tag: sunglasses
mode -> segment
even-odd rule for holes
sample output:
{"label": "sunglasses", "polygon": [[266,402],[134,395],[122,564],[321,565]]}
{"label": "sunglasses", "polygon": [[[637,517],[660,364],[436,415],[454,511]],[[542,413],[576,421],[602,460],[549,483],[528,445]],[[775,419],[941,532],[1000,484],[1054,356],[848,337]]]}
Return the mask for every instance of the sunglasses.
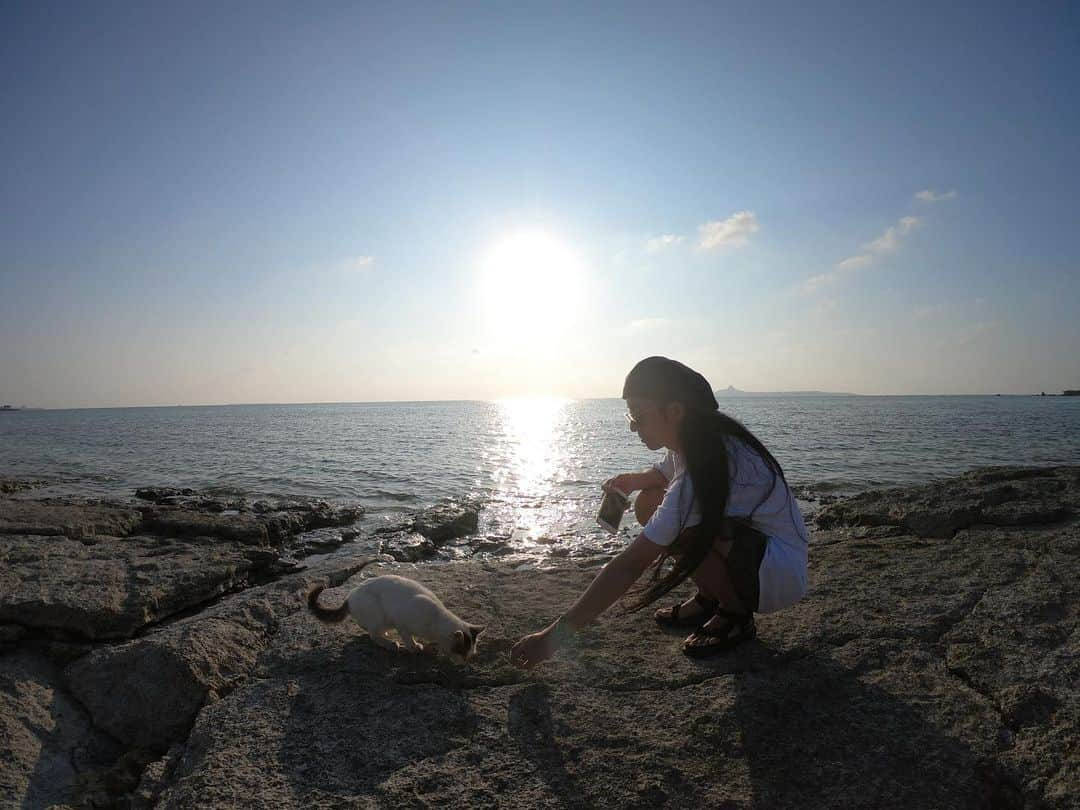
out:
{"label": "sunglasses", "polygon": [[628,410],[624,412],[624,416],[629,425],[634,428],[656,414],[656,410],[652,410],[643,414],[633,414]]}

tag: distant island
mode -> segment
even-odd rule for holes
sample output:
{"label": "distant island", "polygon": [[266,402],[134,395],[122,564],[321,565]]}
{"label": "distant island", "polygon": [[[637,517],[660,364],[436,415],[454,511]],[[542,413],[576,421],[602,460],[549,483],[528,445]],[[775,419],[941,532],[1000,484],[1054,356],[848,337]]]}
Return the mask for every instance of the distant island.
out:
{"label": "distant island", "polygon": [[770,396],[860,396],[862,395],[840,392],[830,392],[813,390],[793,391],[757,392],[742,391],[730,385],[725,389],[718,390],[714,392],[717,397],[747,397]]}

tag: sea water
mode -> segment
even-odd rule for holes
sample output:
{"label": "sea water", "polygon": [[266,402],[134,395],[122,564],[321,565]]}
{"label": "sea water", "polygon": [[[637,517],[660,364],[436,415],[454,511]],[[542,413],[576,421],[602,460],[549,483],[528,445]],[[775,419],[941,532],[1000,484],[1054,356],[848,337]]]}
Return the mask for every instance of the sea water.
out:
{"label": "sea water", "polygon": [[[46,493],[130,497],[138,486],[178,486],[243,495],[302,495],[363,504],[374,521],[449,499],[474,498],[483,504],[481,532],[515,540],[520,549],[580,537],[601,541],[605,535],[593,521],[601,495],[600,482],[616,473],[642,470],[658,459],[628,428],[621,399],[596,399],[175,407],[22,411],[0,415],[0,474],[50,480]],[[775,455],[805,505],[821,493],[850,493],[869,488],[929,481],[980,466],[1080,464],[1080,398],[1000,396],[746,396],[720,399],[721,409],[742,421]]]}

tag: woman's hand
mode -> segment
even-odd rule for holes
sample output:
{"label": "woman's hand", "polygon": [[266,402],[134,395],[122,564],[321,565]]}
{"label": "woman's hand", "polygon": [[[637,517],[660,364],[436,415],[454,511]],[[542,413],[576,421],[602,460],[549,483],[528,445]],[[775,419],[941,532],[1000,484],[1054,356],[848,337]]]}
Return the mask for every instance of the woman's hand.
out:
{"label": "woman's hand", "polygon": [[523,669],[530,669],[552,657],[559,648],[552,627],[524,637],[517,642],[511,649],[510,656],[511,663],[516,667]]}
{"label": "woman's hand", "polygon": [[603,482],[602,488],[605,492],[611,489],[616,489],[627,495],[641,488],[638,480],[639,476],[630,472],[629,474],[620,474]]}

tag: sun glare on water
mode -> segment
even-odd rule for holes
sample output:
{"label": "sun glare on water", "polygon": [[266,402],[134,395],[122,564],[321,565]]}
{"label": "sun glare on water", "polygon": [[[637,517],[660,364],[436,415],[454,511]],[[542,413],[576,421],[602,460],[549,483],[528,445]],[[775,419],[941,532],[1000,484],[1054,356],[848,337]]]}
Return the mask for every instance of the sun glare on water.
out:
{"label": "sun glare on water", "polygon": [[507,237],[492,249],[484,262],[481,292],[488,321],[500,339],[512,341],[537,338],[536,331],[542,329],[547,336],[559,337],[581,305],[583,274],[580,259],[564,243],[541,231],[523,231]]}
{"label": "sun glare on water", "polygon": [[568,400],[553,398],[530,398],[526,399],[503,400],[498,403],[503,430],[503,444],[506,454],[506,469],[500,477],[499,487],[510,502],[515,504],[515,521],[518,527],[525,530],[528,538],[535,538],[551,528],[557,516],[551,513],[551,495],[565,463],[564,448],[559,436],[566,416],[565,410]]}
{"label": "sun glare on water", "polygon": [[512,477],[512,486],[521,492],[534,496],[544,496],[550,493],[554,475],[561,460],[558,453],[557,432],[562,420],[566,400],[555,398],[526,398],[499,401],[505,439],[512,449],[508,467]]}

